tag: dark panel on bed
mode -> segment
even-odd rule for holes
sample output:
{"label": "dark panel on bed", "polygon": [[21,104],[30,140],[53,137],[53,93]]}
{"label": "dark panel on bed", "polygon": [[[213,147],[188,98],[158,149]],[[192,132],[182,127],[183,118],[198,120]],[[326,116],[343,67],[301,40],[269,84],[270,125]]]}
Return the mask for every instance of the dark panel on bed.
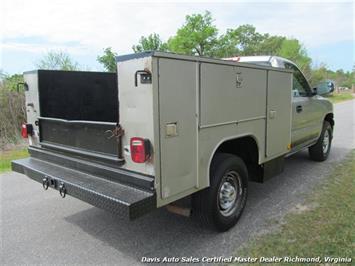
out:
{"label": "dark panel on bed", "polygon": [[96,72],[66,71],[38,70],[38,81],[41,117],[49,117],[70,120],[105,121],[106,122],[118,122],[118,97],[117,78],[116,73]]}

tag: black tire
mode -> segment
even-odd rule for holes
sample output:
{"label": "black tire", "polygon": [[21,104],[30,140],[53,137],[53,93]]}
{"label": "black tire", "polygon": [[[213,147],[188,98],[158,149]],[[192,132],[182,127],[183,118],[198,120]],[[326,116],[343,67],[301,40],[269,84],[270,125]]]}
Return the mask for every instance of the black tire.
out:
{"label": "black tire", "polygon": [[[235,225],[243,212],[246,203],[248,188],[248,173],[247,168],[243,160],[238,157],[231,154],[220,153],[215,155],[210,168],[210,186],[203,190],[194,194],[192,198],[193,216],[199,220],[204,226],[212,227],[218,231],[226,231]],[[235,194],[235,200],[229,200],[233,198]],[[230,209],[226,207],[230,205]]]}
{"label": "black tire", "polygon": [[[310,147],[309,148],[309,155],[312,160],[317,161],[324,161],[327,159],[330,152],[333,135],[333,130],[330,123],[328,121],[324,121],[322,131],[317,143]],[[329,145],[325,146],[326,140],[327,137],[328,139],[328,144]]]}

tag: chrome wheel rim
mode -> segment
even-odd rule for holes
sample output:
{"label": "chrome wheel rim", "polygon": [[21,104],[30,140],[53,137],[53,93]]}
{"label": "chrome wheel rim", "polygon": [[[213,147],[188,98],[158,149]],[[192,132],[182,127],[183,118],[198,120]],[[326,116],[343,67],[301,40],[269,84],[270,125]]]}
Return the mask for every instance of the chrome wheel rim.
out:
{"label": "chrome wheel rim", "polygon": [[323,148],[323,154],[326,154],[328,152],[330,141],[330,135],[328,130],[326,130],[323,137],[322,150]]}
{"label": "chrome wheel rim", "polygon": [[237,202],[240,197],[241,192],[242,193],[240,177],[238,173],[235,171],[229,171],[223,176],[222,180],[218,193],[218,205],[220,213],[224,216],[229,216],[234,212],[237,207]]}

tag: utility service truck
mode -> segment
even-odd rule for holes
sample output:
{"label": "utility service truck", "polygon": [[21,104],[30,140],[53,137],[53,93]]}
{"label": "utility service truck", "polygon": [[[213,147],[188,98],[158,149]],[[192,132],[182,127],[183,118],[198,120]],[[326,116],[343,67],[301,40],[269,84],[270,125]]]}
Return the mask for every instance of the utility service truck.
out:
{"label": "utility service truck", "polygon": [[161,206],[168,206],[176,212],[182,212],[176,204],[179,199],[191,198],[191,215],[220,231],[228,230],[237,222],[246,204],[249,181],[262,182],[283,171],[284,158],[307,147],[312,160],[321,161],[326,159],[330,150],[333,133],[334,121],[332,104],[320,95],[330,92],[330,88],[311,88],[307,80],[294,63],[279,57],[249,57],[217,59],[180,55],[162,52],[144,52],[117,57],[117,73],[38,70],[24,73],[23,87],[26,95],[27,122],[22,125],[22,135],[29,140],[29,158],[12,161],[12,169],[41,183],[44,189],[52,188],[58,190],[62,197],[69,195],[119,215],[133,219]]}

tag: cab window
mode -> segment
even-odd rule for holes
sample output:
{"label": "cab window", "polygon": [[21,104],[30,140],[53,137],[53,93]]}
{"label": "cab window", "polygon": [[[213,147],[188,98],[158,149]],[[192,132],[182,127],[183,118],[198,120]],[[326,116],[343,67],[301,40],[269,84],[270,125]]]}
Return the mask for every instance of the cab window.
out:
{"label": "cab window", "polygon": [[286,69],[291,69],[293,72],[293,96],[296,97],[305,97],[310,95],[311,91],[311,90],[307,81],[299,69],[295,66],[289,63],[286,63],[284,64]]}

